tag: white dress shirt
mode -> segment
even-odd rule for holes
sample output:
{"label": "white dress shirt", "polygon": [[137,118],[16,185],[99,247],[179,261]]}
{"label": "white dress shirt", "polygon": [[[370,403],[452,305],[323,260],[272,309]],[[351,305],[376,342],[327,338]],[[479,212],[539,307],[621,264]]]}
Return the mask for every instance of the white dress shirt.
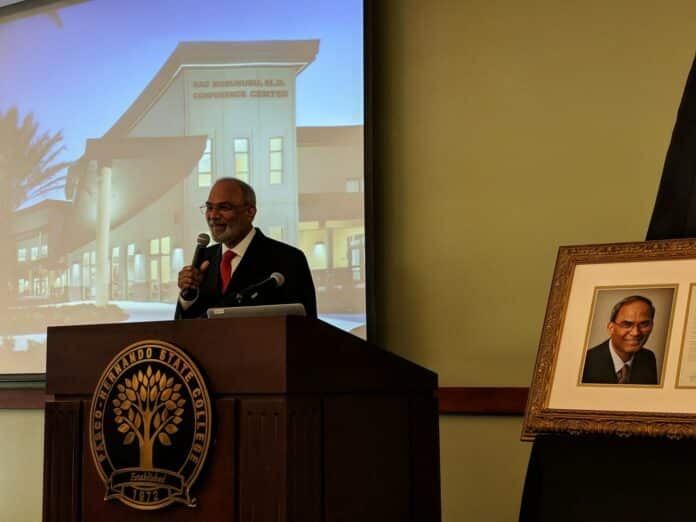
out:
{"label": "white dress shirt", "polygon": [[623,361],[616,352],[611,339],[609,339],[610,352],[615,369],[615,373],[618,373],[625,364],[626,364],[631,368],[634,359],[633,355],[628,361]]}
{"label": "white dress shirt", "polygon": [[[222,244],[222,249],[221,253],[223,257],[226,251],[231,250],[236,254],[231,261],[231,277],[232,277],[241,260],[245,254],[256,232],[256,228],[252,227],[248,234],[238,243],[233,247],[231,249],[224,244]],[[186,310],[192,306],[196,301],[198,297],[198,289],[196,289],[196,296],[191,300],[185,300],[180,293],[179,302],[183,310]]]}

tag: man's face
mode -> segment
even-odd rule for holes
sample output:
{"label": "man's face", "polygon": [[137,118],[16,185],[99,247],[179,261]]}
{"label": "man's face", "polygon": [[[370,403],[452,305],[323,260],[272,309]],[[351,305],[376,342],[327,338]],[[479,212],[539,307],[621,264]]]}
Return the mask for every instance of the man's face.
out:
{"label": "man's face", "polygon": [[243,193],[239,185],[231,181],[221,181],[213,185],[206,203],[208,209],[205,214],[208,225],[213,239],[230,247],[234,246],[245,237],[252,227],[252,222],[256,212],[256,208],[245,204],[243,198]]}
{"label": "man's face", "polygon": [[640,301],[636,301],[623,305],[619,310],[614,321],[609,322],[608,329],[614,349],[624,362],[631,358],[633,354],[642,348],[648,339],[653,327],[650,307],[647,303]]}

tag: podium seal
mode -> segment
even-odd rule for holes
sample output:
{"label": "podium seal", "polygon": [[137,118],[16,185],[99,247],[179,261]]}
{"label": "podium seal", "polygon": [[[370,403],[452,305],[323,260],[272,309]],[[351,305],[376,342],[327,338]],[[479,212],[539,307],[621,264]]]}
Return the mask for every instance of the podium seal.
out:
{"label": "podium seal", "polygon": [[191,359],[179,348],[166,342],[147,340],[128,346],[115,356],[104,371],[93,394],[89,417],[89,444],[96,468],[106,488],[105,500],[116,499],[131,507],[142,510],[154,510],[176,503],[196,507],[196,499],[191,496],[190,490],[201,470],[209,448],[211,435],[211,403],[202,375]]}

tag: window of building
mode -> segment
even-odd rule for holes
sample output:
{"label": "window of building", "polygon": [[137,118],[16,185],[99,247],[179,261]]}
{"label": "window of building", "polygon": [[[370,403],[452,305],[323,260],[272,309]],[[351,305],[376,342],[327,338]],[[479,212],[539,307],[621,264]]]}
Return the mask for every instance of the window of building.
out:
{"label": "window of building", "polygon": [[169,300],[173,297],[168,294],[172,288],[171,247],[171,239],[169,235],[159,238],[150,239],[150,298],[156,300]]}
{"label": "window of building", "polygon": [[269,180],[270,184],[283,184],[283,137],[275,137],[269,139],[269,162],[270,168],[269,173],[270,177]]}
{"label": "window of building", "polygon": [[212,185],[213,173],[213,142],[212,138],[207,138],[205,148],[198,164],[198,187],[209,187]]}
{"label": "window of building", "polygon": [[50,291],[52,296],[61,297],[65,295],[66,290],[67,272],[63,270],[60,274],[55,276],[53,280],[51,289]]}
{"label": "window of building", "polygon": [[48,237],[45,233],[41,233],[39,237],[40,251],[40,258],[44,258],[48,257]]}
{"label": "window of building", "polygon": [[272,238],[280,241],[284,240],[284,228],[281,226],[270,226],[268,229],[268,235]]}
{"label": "window of building", "polygon": [[236,138],[234,141],[234,173],[235,177],[247,183],[250,183],[250,163],[249,140],[248,138]]}
{"label": "window of building", "polygon": [[161,239],[161,262],[162,284],[169,284],[172,280],[171,255],[171,241],[169,236],[166,236]]}
{"label": "window of building", "polygon": [[127,299],[132,300],[135,298],[135,293],[136,289],[135,282],[135,243],[131,243],[127,245],[126,281],[126,295]]}
{"label": "window of building", "polygon": [[364,279],[363,266],[364,268],[365,246],[365,237],[362,233],[357,235],[352,235],[347,238],[348,256],[350,267],[352,274],[352,278],[354,282],[362,282]]}
{"label": "window of building", "polygon": [[44,297],[48,296],[48,277],[45,276],[41,277],[35,277],[33,280],[33,296],[38,297]]}
{"label": "window of building", "polygon": [[362,192],[362,179],[358,178],[351,178],[346,180],[346,192],[355,193]]}
{"label": "window of building", "polygon": [[34,261],[48,257],[48,236],[44,233],[39,233],[39,234],[24,240],[17,244],[17,261],[19,262]]}
{"label": "window of building", "polygon": [[[323,270],[329,268],[329,254],[326,241],[320,238],[319,240],[315,241],[309,254],[309,262],[311,270]],[[325,231],[324,234],[320,234],[325,236]]]}

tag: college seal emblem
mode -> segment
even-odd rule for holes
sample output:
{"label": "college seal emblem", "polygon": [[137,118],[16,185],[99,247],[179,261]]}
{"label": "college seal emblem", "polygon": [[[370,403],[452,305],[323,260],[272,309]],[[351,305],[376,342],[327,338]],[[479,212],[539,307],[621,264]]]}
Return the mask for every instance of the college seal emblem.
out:
{"label": "college seal emblem", "polygon": [[115,356],[103,373],[93,394],[89,420],[89,443],[96,468],[106,487],[105,500],[117,499],[129,506],[144,510],[158,509],[176,502],[195,508],[196,500],[189,493],[204,463],[211,439],[211,403],[202,375],[188,356],[178,347],[162,341],[142,341],[127,347]]}

